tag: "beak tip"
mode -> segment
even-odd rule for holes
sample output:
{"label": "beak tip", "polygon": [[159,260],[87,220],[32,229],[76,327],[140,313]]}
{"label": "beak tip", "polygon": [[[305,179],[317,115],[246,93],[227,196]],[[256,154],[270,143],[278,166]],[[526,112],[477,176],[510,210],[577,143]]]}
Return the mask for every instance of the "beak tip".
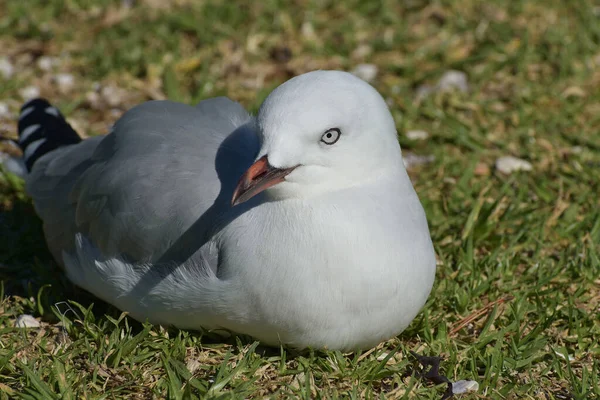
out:
{"label": "beak tip", "polygon": [[240,203],[240,197],[236,191],[233,195],[231,199],[231,207],[234,207]]}

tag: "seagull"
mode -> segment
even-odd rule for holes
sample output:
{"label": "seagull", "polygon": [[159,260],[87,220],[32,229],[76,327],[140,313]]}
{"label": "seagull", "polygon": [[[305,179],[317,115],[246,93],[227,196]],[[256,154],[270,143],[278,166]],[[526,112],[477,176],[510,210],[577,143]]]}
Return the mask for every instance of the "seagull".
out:
{"label": "seagull", "polygon": [[425,213],[405,169],[393,118],[384,99],[372,86],[351,74],[339,71],[315,71],[294,77],[273,90],[253,117],[239,104],[225,97],[207,99],[194,106],[168,101],[147,101],[127,111],[106,135],[81,139],[60,112],[44,99],[35,99],[23,105],[19,119],[19,142],[28,171],[26,188],[42,221],[48,247],[70,281],[141,321],[187,329],[249,335],[267,345],[349,351],[370,348],[401,333],[423,308],[434,282],[436,261]]}

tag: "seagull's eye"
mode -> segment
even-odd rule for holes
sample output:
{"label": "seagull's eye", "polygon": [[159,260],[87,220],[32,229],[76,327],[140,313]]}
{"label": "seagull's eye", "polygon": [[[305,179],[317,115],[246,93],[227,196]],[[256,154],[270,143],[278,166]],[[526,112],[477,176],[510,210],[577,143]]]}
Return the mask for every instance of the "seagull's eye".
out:
{"label": "seagull's eye", "polygon": [[328,145],[332,145],[338,141],[341,135],[341,131],[337,128],[333,128],[328,130],[323,134],[320,141]]}

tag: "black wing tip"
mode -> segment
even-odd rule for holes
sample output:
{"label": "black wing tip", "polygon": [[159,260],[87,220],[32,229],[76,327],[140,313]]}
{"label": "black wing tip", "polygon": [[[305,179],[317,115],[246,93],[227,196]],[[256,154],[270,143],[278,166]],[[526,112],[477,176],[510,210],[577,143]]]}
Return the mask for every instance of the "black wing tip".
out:
{"label": "black wing tip", "polygon": [[44,98],[40,97],[36,98],[34,98],[30,100],[29,100],[23,104],[20,110],[21,115],[22,114],[24,110],[28,109],[30,107],[43,108],[52,107],[52,106],[48,100]]}
{"label": "black wing tip", "polygon": [[31,171],[34,163],[41,157],[51,151],[63,146],[79,143],[81,139],[68,123],[56,107],[52,106],[49,101],[43,98],[36,98],[26,102],[21,108],[18,125],[18,131],[19,137],[18,144],[23,152],[23,158],[28,170]]}

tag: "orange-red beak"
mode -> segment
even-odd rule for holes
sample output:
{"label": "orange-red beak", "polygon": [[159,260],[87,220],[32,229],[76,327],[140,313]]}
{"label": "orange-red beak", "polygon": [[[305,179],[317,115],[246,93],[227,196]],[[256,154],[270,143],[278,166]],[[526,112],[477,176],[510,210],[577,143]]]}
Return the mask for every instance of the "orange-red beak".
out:
{"label": "orange-red beak", "polygon": [[265,155],[258,160],[253,164],[249,168],[240,179],[233,195],[232,202],[233,206],[243,203],[264,190],[277,184],[284,181],[285,176],[292,172],[296,167],[281,169],[275,168],[269,165],[267,156]]}

